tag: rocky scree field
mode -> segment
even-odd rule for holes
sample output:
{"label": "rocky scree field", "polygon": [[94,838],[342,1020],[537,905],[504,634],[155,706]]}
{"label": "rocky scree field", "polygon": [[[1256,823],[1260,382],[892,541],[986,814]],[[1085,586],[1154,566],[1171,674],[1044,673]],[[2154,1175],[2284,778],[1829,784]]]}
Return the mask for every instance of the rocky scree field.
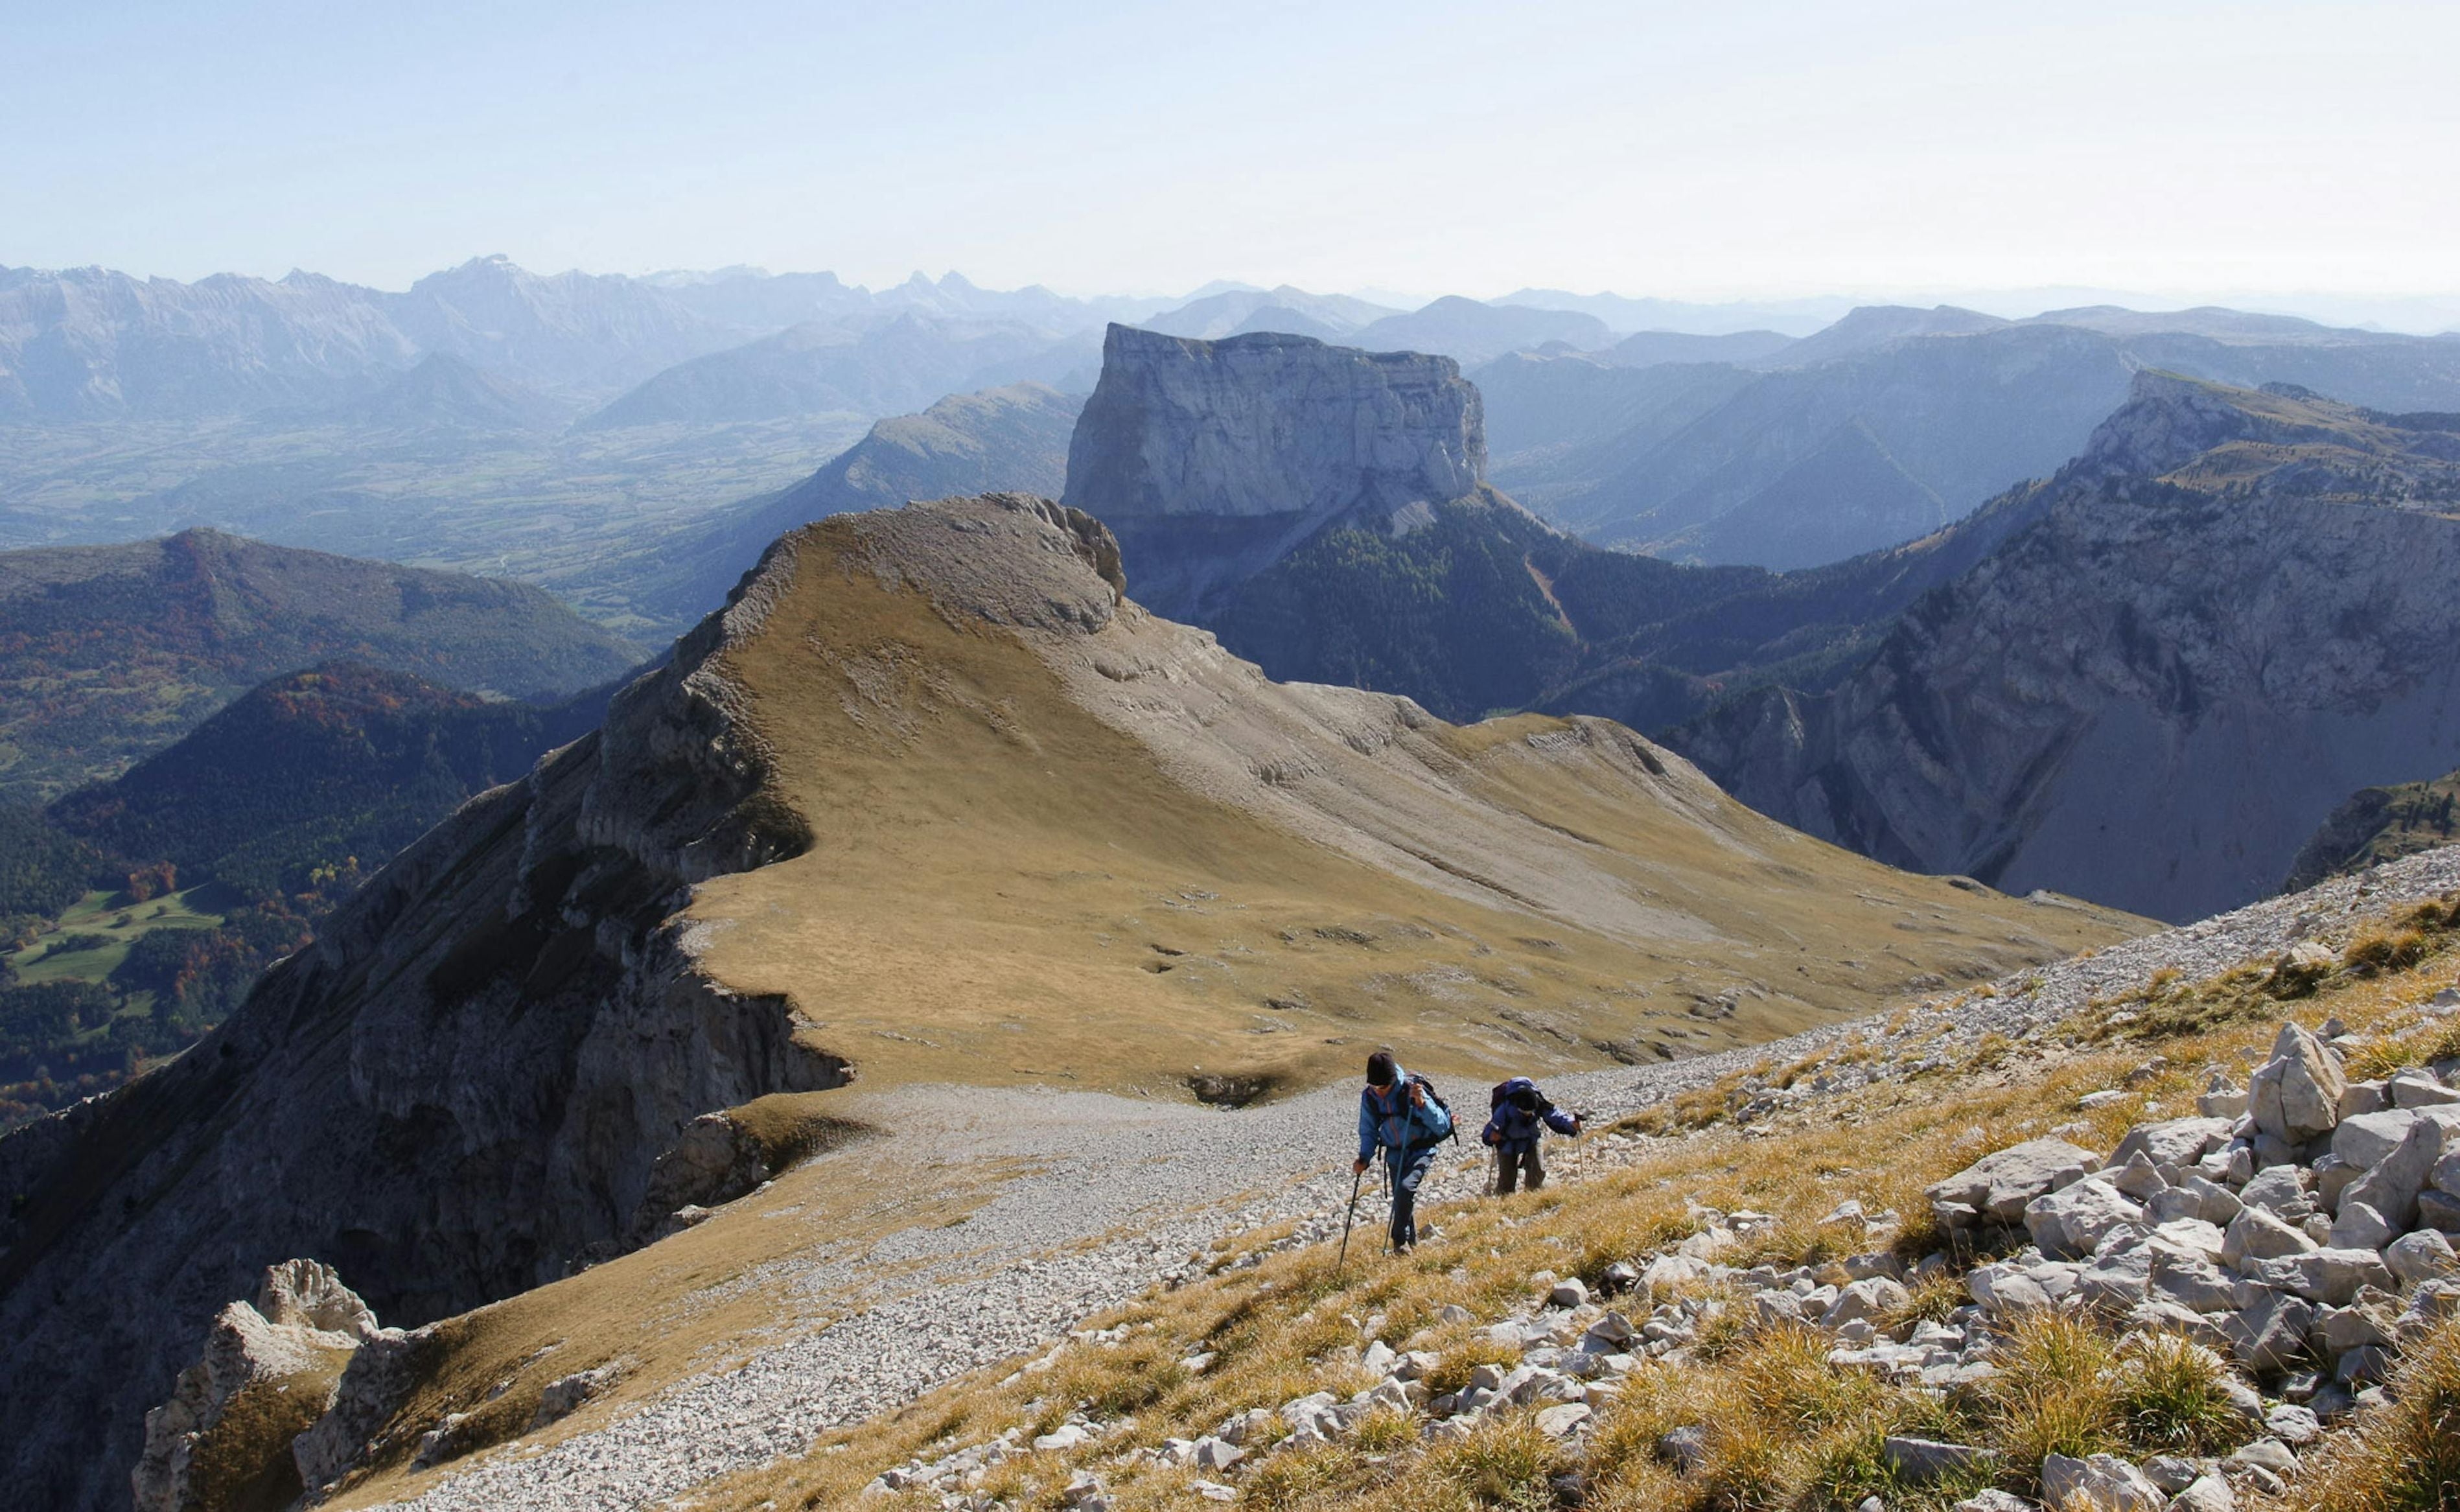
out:
{"label": "rocky scree field", "polygon": [[2088,956],[1780,1051],[1620,1123],[1543,1193],[1447,1203],[1415,1254],[1384,1256],[1367,1234],[1337,1270],[1325,1219],[1249,1230],[1209,1251],[1202,1278],[1156,1285],[1037,1357],[1000,1366],[684,1500],[691,1507],[1144,1508],[1218,1501],[1270,1507],[1840,1507],[2300,1509],[2449,1506],[2460,1465],[2460,854],[2446,849],[2331,888]]}

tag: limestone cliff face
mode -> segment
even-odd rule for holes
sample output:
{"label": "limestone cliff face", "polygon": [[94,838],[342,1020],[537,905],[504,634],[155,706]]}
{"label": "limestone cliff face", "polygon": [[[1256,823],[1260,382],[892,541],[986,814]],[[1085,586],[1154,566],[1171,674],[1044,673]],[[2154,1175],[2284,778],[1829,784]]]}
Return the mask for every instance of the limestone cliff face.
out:
{"label": "limestone cliff face", "polygon": [[1107,334],[1101,377],[1074,430],[1069,453],[1066,502],[1098,517],[1117,534],[1141,602],[1164,616],[1203,622],[1212,600],[1335,522],[1386,522],[1414,506],[1432,506],[1471,494],[1482,484],[1486,460],[1481,399],[1452,359],[1406,352],[1369,353],[1294,335],[1259,333],[1215,341],[1168,336],[1113,324]]}
{"label": "limestone cliff face", "polygon": [[2460,764],[2460,669],[2449,653],[2460,614],[2449,587],[2460,571],[2460,441],[2438,424],[2371,415],[2289,389],[2252,393],[2148,373],[2087,450],[2028,510],[2037,518],[1972,569],[1909,608],[1868,665],[1822,696],[1771,690],[1680,731],[1672,741],[1737,797],[1778,819],[1896,865],[1976,876],[2013,892],[2046,886],[2169,920],[2195,918],[2269,894],[2315,826],[2355,787],[2436,775]]}
{"label": "limestone cliff face", "polygon": [[147,1407],[165,1398],[210,1320],[269,1264],[303,1255],[331,1263],[385,1316],[414,1324],[538,1285],[634,1234],[653,1165],[699,1115],[774,1092],[821,1089],[845,1079],[845,1063],[807,1044],[784,1003],[732,994],[702,977],[677,914],[694,882],[798,852],[810,842],[803,822],[768,794],[769,760],[716,657],[758,621],[774,583],[755,580],[740,601],[680,643],[674,662],[619,694],[604,730],[545,757],[526,780],[481,795],[395,860],[301,952],[277,966],[229,1022],[164,1071],[0,1141],[0,1457],[14,1501],[62,1509],[125,1505]]}

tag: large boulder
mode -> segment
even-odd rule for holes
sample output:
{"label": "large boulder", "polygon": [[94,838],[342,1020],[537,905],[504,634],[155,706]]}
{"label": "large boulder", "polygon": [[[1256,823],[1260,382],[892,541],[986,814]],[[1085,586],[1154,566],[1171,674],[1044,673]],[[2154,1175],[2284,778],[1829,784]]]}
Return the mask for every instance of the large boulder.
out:
{"label": "large boulder", "polygon": [[2253,1372],[2283,1371],[2306,1356],[2309,1333],[2316,1321],[2316,1311],[2308,1302],[2289,1293],[2258,1287],[2244,1307],[2221,1316],[2217,1324],[2237,1362]]}
{"label": "large boulder", "polygon": [[2328,1046],[2295,1023],[2285,1023],[2278,1033],[2270,1058],[2253,1074],[2250,1083],[2250,1111],[2259,1131],[2291,1145],[2302,1144],[2333,1131],[2340,1119],[2340,1106],[2346,1083],[2339,1056]]}
{"label": "large boulder", "polygon": [[2069,1185],[2102,1164],[2097,1156],[2063,1139],[2046,1138],[2025,1141],[1993,1153],[1929,1187],[1926,1192],[1935,1211],[1953,1226],[1977,1219],[2011,1225],[2024,1218],[2028,1203],[2045,1194]]}
{"label": "large boulder", "polygon": [[2450,1134],[2446,1125],[2435,1118],[2421,1117],[2407,1129],[2400,1143],[2347,1186],[2342,1195],[2344,1206],[2360,1204],[2374,1209],[2396,1234],[2409,1227],[2416,1218],[2420,1195],[2428,1189]]}
{"label": "large boulder", "polygon": [[2361,1170],[2375,1165],[2396,1149],[2417,1123],[2429,1120],[2443,1129],[2448,1142],[2453,1131],[2460,1131],[2460,1108],[2432,1107],[2407,1109],[2386,1109],[2347,1118],[2334,1129],[2331,1154]]}
{"label": "large boulder", "polygon": [[2319,1246],[2305,1232],[2260,1207],[2246,1207],[2225,1228],[2220,1261],[2233,1267],[2243,1268],[2251,1263],[2311,1252]]}
{"label": "large boulder", "polygon": [[2156,1165],[2186,1167],[2230,1139],[2234,1120],[2217,1117],[2179,1118],[2142,1125],[2131,1129],[2111,1155],[2110,1165],[2125,1165],[2139,1153]]}
{"label": "large boulder", "polygon": [[2033,1200],[2023,1211],[2028,1232],[2045,1253],[2055,1258],[2071,1258],[2090,1254],[2112,1229],[2120,1225],[2143,1224],[2145,1211],[2111,1185],[2092,1178]]}

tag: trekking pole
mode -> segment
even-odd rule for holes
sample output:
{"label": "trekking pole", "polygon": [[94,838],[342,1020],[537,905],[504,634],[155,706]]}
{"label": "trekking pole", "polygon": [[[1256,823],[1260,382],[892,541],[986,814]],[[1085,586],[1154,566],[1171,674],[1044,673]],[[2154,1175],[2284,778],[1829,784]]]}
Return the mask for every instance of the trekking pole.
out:
{"label": "trekking pole", "polygon": [[1346,1251],[1363,1182],[1364,1171],[1360,1170],[1354,1173],[1352,1196],[1350,1200],[1336,1265],[1336,1276],[1346,1261]]}

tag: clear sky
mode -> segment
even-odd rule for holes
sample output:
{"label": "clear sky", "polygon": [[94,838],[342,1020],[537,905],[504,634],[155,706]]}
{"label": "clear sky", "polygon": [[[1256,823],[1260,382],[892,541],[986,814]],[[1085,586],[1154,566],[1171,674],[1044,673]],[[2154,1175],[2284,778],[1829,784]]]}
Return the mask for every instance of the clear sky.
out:
{"label": "clear sky", "polygon": [[1037,7],[882,0],[863,4],[219,0],[0,0],[0,264],[95,264],[184,278],[225,269],[276,276],[295,265],[389,287],[477,253],[504,252],[532,268],[619,271],[750,263],[880,284],[953,266],[985,286],[1163,292],[1219,278],[1495,295],[1526,285],[1688,297],[2084,285],[2192,296],[2247,291],[2460,292],[2460,4],[1686,2],[1131,5],[1084,0]]}

